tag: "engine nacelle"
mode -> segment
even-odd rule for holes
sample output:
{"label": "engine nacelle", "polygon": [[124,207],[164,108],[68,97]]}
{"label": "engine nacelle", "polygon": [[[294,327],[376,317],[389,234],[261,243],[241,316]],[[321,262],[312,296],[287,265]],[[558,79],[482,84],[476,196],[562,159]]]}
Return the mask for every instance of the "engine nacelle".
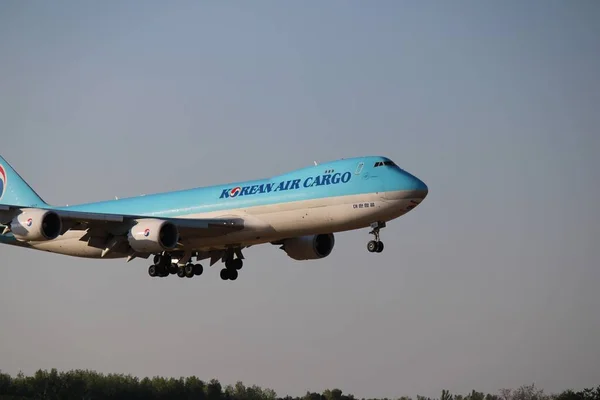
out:
{"label": "engine nacelle", "polygon": [[330,233],[328,234],[311,235],[288,239],[283,242],[283,249],[290,258],[297,260],[309,260],[320,259],[328,256],[331,252],[335,243],[334,235]]}
{"label": "engine nacelle", "polygon": [[47,210],[37,209],[23,209],[20,214],[13,218],[10,224],[10,229],[16,239],[22,241],[41,241],[52,240],[59,236],[62,230],[62,220],[55,212]]}
{"label": "engine nacelle", "polygon": [[156,253],[171,250],[177,246],[179,239],[179,233],[177,227],[172,223],[167,221],[154,219],[138,219],[136,224],[128,233],[128,240],[129,244],[134,251],[142,253]]}

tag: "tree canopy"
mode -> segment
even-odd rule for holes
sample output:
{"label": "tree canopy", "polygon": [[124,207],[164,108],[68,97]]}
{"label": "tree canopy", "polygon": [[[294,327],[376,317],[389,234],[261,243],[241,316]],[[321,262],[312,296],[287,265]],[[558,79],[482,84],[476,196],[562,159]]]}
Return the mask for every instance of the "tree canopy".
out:
{"label": "tree canopy", "polygon": [[[30,377],[20,373],[16,377],[0,372],[0,400],[44,399],[77,400],[114,399],[160,399],[237,400],[359,400],[351,394],[344,394],[339,388],[327,389],[321,393],[307,392],[304,396],[296,397],[287,396],[279,398],[273,389],[262,388],[255,385],[247,386],[241,382],[224,386],[216,379],[204,381],[194,376],[189,377],[171,378],[158,377],[140,379],[131,375],[115,374],[103,374],[87,370],[75,370],[63,372],[54,370],[39,370]],[[434,399],[418,395],[415,400],[600,400],[600,387],[577,390],[568,389],[558,394],[547,394],[533,384],[514,389],[502,389],[496,394],[486,394],[474,390],[467,394],[452,394],[446,390],[442,391],[439,398]],[[403,396],[395,399],[361,399],[364,400],[414,400],[410,397]]]}

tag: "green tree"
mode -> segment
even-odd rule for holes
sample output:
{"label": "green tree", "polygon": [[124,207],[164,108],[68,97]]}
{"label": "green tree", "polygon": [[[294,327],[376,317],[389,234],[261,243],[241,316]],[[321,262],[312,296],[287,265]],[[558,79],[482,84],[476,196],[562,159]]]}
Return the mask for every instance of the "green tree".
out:
{"label": "green tree", "polygon": [[520,387],[512,393],[512,400],[547,400],[548,396],[544,394],[544,391],[535,387],[535,383],[530,385],[524,385]]}
{"label": "green tree", "polygon": [[5,374],[0,371],[0,394],[3,393],[8,393],[11,391],[12,385],[12,378],[9,374]]}
{"label": "green tree", "polygon": [[472,390],[472,391],[469,395],[465,397],[465,400],[485,400],[485,396],[484,393],[475,391],[476,390]]}
{"label": "green tree", "polygon": [[206,386],[204,382],[195,376],[190,377],[186,378],[185,385],[188,399],[201,400],[205,400],[206,396],[205,389],[206,391]]}
{"label": "green tree", "polygon": [[453,395],[447,390],[442,390],[441,397],[440,395],[440,400],[453,400]]}
{"label": "green tree", "polygon": [[307,392],[305,396],[304,396],[302,400],[324,400],[321,395],[321,394],[314,392]]}
{"label": "green tree", "polygon": [[221,400],[222,396],[222,386],[220,382],[216,379],[211,379],[207,386],[206,396],[207,400]]}
{"label": "green tree", "polygon": [[342,400],[342,390],[336,388],[331,390],[328,389],[324,391],[322,396],[327,400]]}
{"label": "green tree", "polygon": [[577,393],[584,399],[582,400],[600,400],[600,386],[596,387],[598,388],[587,388]]}

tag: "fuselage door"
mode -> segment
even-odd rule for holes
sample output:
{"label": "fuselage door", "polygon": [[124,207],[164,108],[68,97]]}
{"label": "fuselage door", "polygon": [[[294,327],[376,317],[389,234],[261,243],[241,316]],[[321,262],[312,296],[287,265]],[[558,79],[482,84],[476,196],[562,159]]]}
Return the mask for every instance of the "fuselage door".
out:
{"label": "fuselage door", "polygon": [[364,166],[364,162],[359,162],[356,168],[355,173],[356,175],[360,175],[362,171]]}
{"label": "fuselage door", "polygon": [[364,184],[368,186],[369,192],[374,193],[379,193],[383,192],[384,188],[384,183],[380,177],[377,170],[371,165],[366,164],[366,166],[364,162],[360,162],[357,167],[356,172],[359,172],[360,179]]}

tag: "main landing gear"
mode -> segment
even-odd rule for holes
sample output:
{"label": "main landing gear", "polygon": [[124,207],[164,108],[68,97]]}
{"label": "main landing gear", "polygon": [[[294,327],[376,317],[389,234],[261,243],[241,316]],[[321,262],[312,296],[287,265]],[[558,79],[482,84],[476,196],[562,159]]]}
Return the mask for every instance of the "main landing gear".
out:
{"label": "main landing gear", "polygon": [[[175,274],[181,278],[185,277],[190,278],[203,274],[203,266],[200,264],[194,264],[190,262],[184,265],[179,265],[179,262],[173,262],[173,258],[168,254],[158,254],[154,256],[154,264],[148,268],[148,274],[152,277],[164,277]],[[240,249],[230,249],[223,253],[222,260],[226,266],[220,272],[221,279],[226,280],[236,280],[239,274],[238,272],[243,266],[243,256]],[[191,258],[189,254],[178,260],[183,263]],[[211,260],[211,265],[219,259]]]}
{"label": "main landing gear", "polygon": [[190,278],[201,275],[203,272],[203,266],[200,264],[195,264],[189,263],[183,266],[180,266],[172,262],[171,256],[166,255],[156,255],[154,258],[154,265],[151,265],[148,270],[148,274],[152,277],[165,277],[176,273],[181,278],[185,277]]}
{"label": "main landing gear", "polygon": [[222,280],[231,280],[233,281],[237,279],[238,275],[238,270],[242,269],[243,263],[243,259],[230,257],[225,262],[225,267],[220,272],[220,276]]}
{"label": "main landing gear", "polygon": [[384,250],[384,245],[380,238],[380,229],[386,226],[385,222],[376,222],[370,225],[374,229],[369,233],[375,235],[375,240],[368,241],[367,247],[368,251],[372,253],[376,252],[380,253]]}

